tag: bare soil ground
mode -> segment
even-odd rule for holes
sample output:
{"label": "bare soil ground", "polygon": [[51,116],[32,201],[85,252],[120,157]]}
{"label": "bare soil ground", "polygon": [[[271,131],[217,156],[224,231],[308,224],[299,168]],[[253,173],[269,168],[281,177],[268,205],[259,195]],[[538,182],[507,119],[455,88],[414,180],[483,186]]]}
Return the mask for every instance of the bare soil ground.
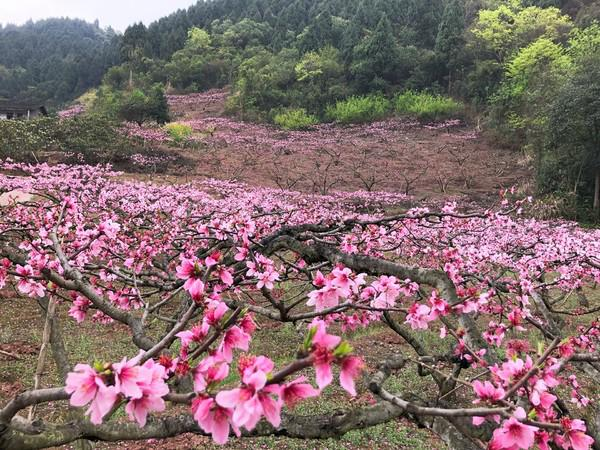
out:
{"label": "bare soil ground", "polygon": [[465,196],[475,199],[495,196],[499,189],[522,183],[530,174],[520,154],[502,149],[497,149],[483,138],[477,130],[464,124],[421,124],[411,120],[396,118],[368,125],[320,125],[311,130],[287,132],[269,126],[246,123],[224,117],[225,90],[195,97],[193,103],[173,101],[170,106],[175,119],[192,124],[198,144],[197,148],[178,151],[188,160],[184,172],[177,172],[187,179],[202,177],[239,180],[254,185],[274,187],[326,194],[332,190],[382,190],[412,194],[418,197]]}

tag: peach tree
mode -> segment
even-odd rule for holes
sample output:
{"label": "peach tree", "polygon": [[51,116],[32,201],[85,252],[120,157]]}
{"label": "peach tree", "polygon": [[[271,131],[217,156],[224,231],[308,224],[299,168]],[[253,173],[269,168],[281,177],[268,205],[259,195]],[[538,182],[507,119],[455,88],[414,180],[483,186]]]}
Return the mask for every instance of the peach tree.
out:
{"label": "peach tree", "polygon": [[[526,219],[527,200],[509,200],[505,194],[494,208],[472,212],[454,203],[433,207],[398,208],[407,201],[406,196],[380,192],[336,193],[320,196],[212,180],[183,185],[162,185],[123,180],[107,167],[27,165],[3,162],[0,191],[30,193],[31,198],[2,207],[0,219],[0,287],[16,291],[25,301],[37,302],[48,323],[47,342],[62,381],[61,385],[22,391],[0,407],[0,448],[35,449],[64,445],[83,439],[93,441],[121,441],[171,437],[190,432],[210,436],[220,445],[231,439],[270,435],[309,439],[333,437],[403,417],[438,434],[451,448],[542,449],[556,448],[582,450],[597,447],[600,418],[594,408],[594,383],[600,373],[598,298],[595,288],[600,279],[600,231],[584,230],[572,223]],[[63,321],[93,322],[99,333],[112,322],[127,328],[134,351],[113,361],[71,360],[62,332]],[[258,322],[293,323],[303,338],[295,357],[282,364],[252,350]],[[368,394],[374,401],[330,414],[298,415],[292,406],[320,394],[338,383],[349,395]],[[351,345],[351,330],[387,326],[403,343],[372,365]],[[28,407],[61,402],[73,410],[69,421],[57,423],[22,415]],[[430,386],[398,393],[385,383],[392,374],[407,371]]]}

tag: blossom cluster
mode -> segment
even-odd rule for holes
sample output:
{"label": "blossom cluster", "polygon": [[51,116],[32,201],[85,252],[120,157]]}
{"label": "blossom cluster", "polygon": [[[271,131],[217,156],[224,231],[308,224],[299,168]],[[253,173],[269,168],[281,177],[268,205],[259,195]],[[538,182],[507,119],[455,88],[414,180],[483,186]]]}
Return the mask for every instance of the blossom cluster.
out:
{"label": "blossom cluster", "polygon": [[167,95],[167,100],[170,108],[176,111],[186,107],[200,105],[204,105],[212,103],[223,103],[226,99],[229,91],[220,89],[213,89],[205,92],[189,94],[178,94],[180,95],[173,94]]}
{"label": "blossom cluster", "polygon": [[149,167],[157,165],[166,164],[175,160],[176,158],[172,155],[158,155],[156,156],[143,154],[139,153],[135,153],[128,158],[135,165],[141,167]]}
{"label": "blossom cluster", "polygon": [[150,359],[140,366],[137,358],[128,361],[125,357],[121,362],[108,365],[98,364],[94,367],[84,364],[76,364],[74,372],[69,373],[66,382],[66,390],[70,395],[70,402],[72,406],[79,407],[89,405],[87,412],[93,424],[101,424],[104,417],[123,401],[127,402],[125,409],[131,420],[135,420],[141,427],[145,426],[149,412],[164,412],[165,404],[163,397],[170,391],[165,381],[168,377],[168,369]]}
{"label": "blossom cluster", "polygon": [[[99,326],[113,321],[143,325],[147,317],[160,319],[165,304],[182,313],[168,320],[171,330],[157,348],[144,344],[141,355],[118,362],[76,366],[65,383],[73,406],[85,406],[93,423],[110,420],[111,412],[123,404],[130,418],[143,426],[149,414],[164,411],[169,401],[178,400],[169,387],[180,377],[192,376],[194,387],[187,401],[199,426],[221,443],[242,430],[253,430],[263,418],[277,428],[283,407],[319,394],[336,380],[351,396],[359,393],[356,383],[365,363],[340,333],[391,320],[409,336],[427,331],[438,347],[451,349],[443,358],[467,373],[461,385],[466,392],[463,400],[488,407],[489,412],[472,414],[476,425],[485,423],[496,428],[489,446],[497,449],[562,447],[580,450],[589,448],[592,442],[584,423],[575,416],[597,399],[574,367],[575,360],[596,355],[600,338],[600,323],[591,317],[595,310],[582,305],[566,311],[576,324],[559,331],[542,308],[548,303],[558,315],[574,291],[584,296],[600,281],[600,231],[582,229],[574,223],[541,221],[522,217],[529,199],[510,201],[505,194],[498,209],[469,214],[453,201],[435,212],[422,205],[388,217],[386,210],[397,209],[407,196],[372,192],[314,195],[213,180],[171,186],[127,180],[107,167],[30,165],[6,162],[1,165],[0,184],[3,190],[31,193],[31,201],[6,205],[0,220],[0,286],[12,285],[26,298],[48,297],[66,306],[72,319],[80,324],[91,318]],[[258,317],[309,324],[297,357],[278,370],[268,355],[251,354]],[[314,370],[314,383],[299,371]],[[541,337],[536,349],[532,329]],[[236,382],[229,381],[232,370],[237,370]],[[443,365],[427,370],[442,371]]]}
{"label": "blossom cluster", "polygon": [[85,113],[86,112],[86,108],[85,106],[80,104],[76,104],[64,110],[62,110],[58,112],[58,116],[62,119],[66,119],[75,117]]}
{"label": "blossom cluster", "polygon": [[134,122],[124,122],[119,130],[121,134],[129,138],[133,138],[155,144],[161,144],[169,142],[170,138],[167,132],[162,127],[145,125],[140,125]]}

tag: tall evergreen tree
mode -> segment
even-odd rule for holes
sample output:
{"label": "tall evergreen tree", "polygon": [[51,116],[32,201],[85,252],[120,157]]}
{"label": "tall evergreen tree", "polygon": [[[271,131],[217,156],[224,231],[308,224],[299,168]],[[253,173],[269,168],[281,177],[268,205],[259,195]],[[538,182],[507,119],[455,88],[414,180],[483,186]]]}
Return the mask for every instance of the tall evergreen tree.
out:
{"label": "tall evergreen tree", "polygon": [[465,12],[462,0],[447,0],[442,18],[439,26],[435,44],[435,51],[438,58],[444,66],[448,79],[448,90],[451,90],[452,76],[459,66],[461,55],[463,52],[465,41],[464,35],[465,31]]}
{"label": "tall evergreen tree", "polygon": [[165,96],[163,88],[159,85],[153,87],[148,98],[148,115],[158,122],[156,123],[163,124],[170,120],[169,113],[169,108],[166,96]]}
{"label": "tall evergreen tree", "polygon": [[332,18],[329,12],[325,11],[317,16],[313,24],[309,25],[300,36],[298,46],[301,52],[313,51],[326,46],[334,44],[334,36]]}
{"label": "tall evergreen tree", "polygon": [[352,61],[354,50],[361,40],[362,36],[362,29],[360,25],[355,21],[351,21],[344,31],[340,45],[343,59],[345,64],[349,65]]}
{"label": "tall evergreen tree", "polygon": [[398,66],[400,49],[393,32],[391,23],[386,16],[382,16],[374,32],[363,40],[355,49],[353,57],[354,61],[351,70],[357,82],[361,89],[367,91],[371,89],[385,89],[391,84],[398,82]]}
{"label": "tall evergreen tree", "polygon": [[354,20],[364,27],[373,29],[377,24],[381,15],[373,6],[370,0],[360,0],[356,11],[354,16]]}

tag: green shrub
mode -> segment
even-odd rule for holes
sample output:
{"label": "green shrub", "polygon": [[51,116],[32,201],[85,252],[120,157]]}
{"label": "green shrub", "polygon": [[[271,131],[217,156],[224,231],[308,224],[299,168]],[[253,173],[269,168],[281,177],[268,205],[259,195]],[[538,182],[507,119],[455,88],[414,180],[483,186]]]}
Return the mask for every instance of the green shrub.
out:
{"label": "green shrub", "polygon": [[327,118],[334,121],[342,123],[357,123],[368,122],[381,119],[387,116],[390,110],[391,104],[389,100],[380,95],[369,95],[360,97],[354,96],[342,101],[338,101],[335,105],[331,105],[327,108],[326,113]]}
{"label": "green shrub", "polygon": [[40,152],[49,152],[58,151],[73,155],[76,161],[90,163],[109,162],[115,162],[125,157],[130,146],[125,138],[118,133],[116,123],[102,116],[84,114],[70,118],[60,119],[56,117],[42,117],[31,120],[8,120],[0,121],[0,158],[9,157],[21,161],[27,161],[33,158],[41,157]]}
{"label": "green shrub", "polygon": [[394,103],[395,111],[399,114],[414,116],[420,120],[428,121],[432,121],[448,119],[461,113],[463,109],[463,105],[451,98],[425,92],[407,91],[396,96]]}
{"label": "green shrub", "polygon": [[49,117],[43,117],[29,121],[21,120],[0,120],[0,158],[9,157],[20,160],[30,158],[33,152],[49,150],[60,147],[57,129],[59,122],[57,118]]}
{"label": "green shrub", "polygon": [[119,124],[110,118],[104,116],[92,114],[85,114],[68,119],[59,120],[58,130],[61,149],[71,154],[75,161],[91,164],[104,163],[118,163],[127,159],[133,149],[130,141],[118,131]]}
{"label": "green shrub", "polygon": [[186,142],[191,136],[193,131],[191,126],[185,124],[179,123],[170,123],[165,126],[166,131],[174,142],[178,144],[182,144]]}
{"label": "green shrub", "polygon": [[298,109],[286,109],[275,115],[273,120],[276,125],[285,130],[305,130],[317,124],[318,120],[316,116],[308,114],[305,109],[300,108]]}

